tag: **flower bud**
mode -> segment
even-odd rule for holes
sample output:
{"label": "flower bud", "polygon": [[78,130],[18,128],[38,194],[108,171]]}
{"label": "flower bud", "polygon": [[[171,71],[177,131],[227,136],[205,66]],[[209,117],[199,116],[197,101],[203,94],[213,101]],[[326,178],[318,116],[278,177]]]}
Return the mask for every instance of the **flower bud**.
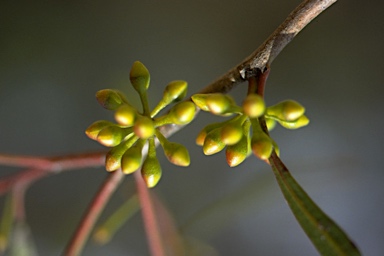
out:
{"label": "flower bud", "polygon": [[260,116],[264,113],[265,109],[265,105],[264,101],[262,97],[256,94],[249,94],[246,98],[243,103],[243,108],[244,114],[245,114],[251,118],[255,118]]}
{"label": "flower bud", "polygon": [[251,143],[251,147],[254,154],[256,156],[262,160],[268,160],[272,152],[273,148],[273,144],[271,140],[268,135],[267,135],[263,132],[257,132],[253,134],[253,135]]}
{"label": "flower bud", "polygon": [[108,147],[113,147],[119,144],[128,134],[132,132],[132,130],[130,129],[125,129],[115,125],[111,125],[106,127],[100,131],[97,137],[97,141],[101,144]]}
{"label": "flower bud", "polygon": [[240,141],[240,140],[243,136],[243,130],[242,126],[235,122],[230,122],[226,124],[221,128],[221,140],[224,144],[228,145],[232,145],[235,144]]}
{"label": "flower bud", "polygon": [[134,124],[135,118],[137,113],[136,109],[131,106],[127,105],[128,104],[124,104],[117,108],[117,109],[115,113],[115,119],[119,124],[130,127],[131,126]]}
{"label": "flower bud", "polygon": [[196,139],[196,144],[200,146],[203,146],[204,142],[205,139],[207,134],[214,129],[221,127],[224,124],[221,122],[217,123],[213,123],[209,125],[208,125],[201,130],[198,135]]}
{"label": "flower bud", "polygon": [[174,101],[176,101],[180,100],[186,96],[187,90],[188,85],[186,81],[178,80],[177,81],[173,81],[169,83],[166,87],[164,91],[163,98],[164,102],[165,102],[168,104]]}
{"label": "flower bud", "polygon": [[109,110],[114,110],[118,108],[122,103],[123,105],[123,100],[120,93],[118,91],[110,89],[105,89],[98,91],[96,94],[96,98],[100,105]]}
{"label": "flower bud", "polygon": [[135,172],[140,166],[141,165],[142,157],[142,146],[140,145],[135,145],[127,150],[124,154],[121,159],[121,168],[123,173],[128,174]]}
{"label": "flower bud", "polygon": [[301,117],[304,113],[305,112],[305,108],[299,103],[295,101],[291,100],[288,100],[281,102],[273,106],[268,107],[266,112],[268,116],[273,116],[280,120],[290,122],[290,121],[294,121]]}
{"label": "flower bud", "polygon": [[121,157],[123,156],[113,151],[116,151],[116,148],[112,148],[107,154],[106,156],[105,163],[105,167],[108,172],[111,172],[116,170],[120,168],[121,164]]}
{"label": "flower bud", "polygon": [[151,188],[155,186],[159,181],[161,177],[162,172],[160,164],[157,158],[158,157],[152,157],[148,155],[146,159],[145,159],[141,170],[143,179],[147,185],[147,187]]}
{"label": "flower bud", "polygon": [[192,121],[195,115],[195,110],[196,110],[195,106],[192,102],[188,101],[184,101],[186,102],[181,102],[172,107],[169,114],[171,116],[172,120],[173,123],[179,125],[183,125],[187,124]]}
{"label": "flower bud", "polygon": [[111,172],[116,170],[120,168],[121,164],[121,160],[122,156],[125,152],[127,149],[125,143],[121,143],[121,144],[111,149],[106,155],[105,163],[105,167],[108,172]]}
{"label": "flower bud", "polygon": [[225,143],[222,142],[221,137],[221,128],[219,127],[209,132],[206,137],[204,141],[203,147],[203,151],[205,155],[211,155],[219,152],[225,147]]}
{"label": "flower bud", "polygon": [[284,127],[288,129],[296,129],[300,128],[309,124],[309,119],[304,115],[301,116],[301,117],[294,121],[290,122],[279,121],[280,124]]}
{"label": "flower bud", "polygon": [[95,122],[88,127],[85,132],[86,134],[90,139],[97,140],[97,137],[100,131],[108,126],[114,125],[113,123],[105,120],[101,120]]}
{"label": "flower bud", "polygon": [[164,152],[168,160],[172,163],[179,166],[189,166],[190,164],[190,156],[188,150],[182,145],[178,143],[172,142],[167,142],[162,145],[164,150]]}
{"label": "flower bud", "polygon": [[150,79],[150,75],[148,69],[140,62],[139,61],[135,61],[131,69],[130,74],[130,79],[131,83],[135,90],[139,93],[141,93],[147,90],[149,86]]}
{"label": "flower bud", "polygon": [[216,94],[211,94],[207,97],[206,102],[206,104],[210,112],[217,115],[224,114],[229,108],[230,110],[232,103],[233,105],[233,101],[230,97],[230,96],[218,93],[214,93]]}
{"label": "flower bud", "polygon": [[133,129],[134,132],[139,138],[146,139],[154,135],[155,129],[153,121],[149,117],[143,116],[138,116],[134,124]]}
{"label": "flower bud", "polygon": [[207,99],[210,94],[196,94],[191,97],[192,101],[196,104],[197,108],[198,106],[201,110],[205,111],[209,111],[209,109],[206,102]]}
{"label": "flower bud", "polygon": [[227,162],[230,167],[234,167],[240,164],[246,159],[249,154],[249,141],[247,137],[248,136],[243,136],[240,141],[233,145],[228,146],[226,149],[226,158]]}
{"label": "flower bud", "polygon": [[266,124],[268,131],[271,131],[276,125],[276,121],[274,119],[266,118],[265,117]]}

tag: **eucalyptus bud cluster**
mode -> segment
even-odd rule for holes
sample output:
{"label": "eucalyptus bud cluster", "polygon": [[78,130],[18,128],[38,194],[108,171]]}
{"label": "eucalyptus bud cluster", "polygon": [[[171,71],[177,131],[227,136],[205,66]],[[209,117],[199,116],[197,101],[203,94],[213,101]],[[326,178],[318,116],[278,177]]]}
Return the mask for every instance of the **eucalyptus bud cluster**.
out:
{"label": "eucalyptus bud cluster", "polygon": [[287,100],[270,107],[266,107],[263,98],[256,94],[249,94],[244,100],[242,106],[238,106],[232,97],[225,94],[214,93],[212,94],[197,94],[192,96],[192,100],[201,110],[209,112],[216,115],[225,116],[233,116],[228,120],[208,125],[201,130],[196,139],[196,143],[203,147],[204,154],[209,155],[215,154],[226,148],[226,159],[229,166],[234,167],[241,163],[252,153],[260,159],[267,161],[273,150],[279,151],[276,143],[262,129],[259,122],[260,116],[265,119],[268,130],[273,129],[277,121],[284,127],[290,129],[296,129],[308,124],[310,120],[304,115],[305,109],[298,103],[291,100]]}
{"label": "eucalyptus bud cluster", "polygon": [[[142,103],[142,112],[131,105],[121,91],[110,89],[99,90],[96,94],[97,101],[106,109],[114,111],[114,118],[116,123],[104,120],[97,121],[90,125],[86,130],[86,135],[90,138],[97,141],[101,144],[111,148],[106,157],[105,166],[107,171],[113,171],[121,169],[123,173],[128,174],[133,173],[141,167],[142,176],[148,187],[154,187],[160,179],[162,172],[159,162],[156,155],[155,144],[155,137],[158,139],[168,160],[172,163],[179,166],[188,166],[190,163],[190,157],[188,151],[183,145],[173,142],[169,142],[161,132],[159,127],[170,124],[185,125],[192,121],[195,115],[195,105],[190,101],[177,102],[165,115],[159,117],[155,117],[160,111],[172,103],[179,101],[184,98],[187,92],[187,82],[183,81],[172,81],[165,88],[162,99],[151,112],[149,107],[147,93],[150,82],[150,74],[146,67],[140,62],[136,61],[133,65],[130,72],[130,80],[133,87],[139,95]],[[143,152],[144,145],[148,145],[148,153],[144,160]]]}

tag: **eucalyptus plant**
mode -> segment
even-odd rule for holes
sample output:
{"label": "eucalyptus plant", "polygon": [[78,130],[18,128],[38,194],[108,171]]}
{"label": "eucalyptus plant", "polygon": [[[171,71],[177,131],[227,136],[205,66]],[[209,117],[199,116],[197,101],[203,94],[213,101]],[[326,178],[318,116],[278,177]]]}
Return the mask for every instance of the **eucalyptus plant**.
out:
{"label": "eucalyptus plant", "polygon": [[[93,200],[65,250],[64,255],[80,255],[100,214],[113,193],[126,175],[133,174],[137,185],[137,193],[126,201],[111,217],[96,230],[95,236],[106,243],[113,235],[134,212],[142,210],[151,255],[167,255],[162,230],[157,224],[159,216],[167,220],[167,232],[177,236],[178,232],[172,223],[163,205],[150,195],[150,188],[161,186],[160,179],[163,173],[155,146],[160,145],[166,157],[172,164],[182,167],[189,166],[192,160],[185,145],[167,140],[169,136],[191,122],[197,115],[199,111],[205,111],[224,118],[225,120],[207,125],[196,132],[196,144],[202,147],[204,154],[208,156],[225,150],[226,161],[230,167],[236,167],[253,155],[270,166],[283,195],[297,220],[321,255],[360,255],[359,250],[340,227],[317,206],[293,177],[289,170],[279,157],[280,150],[276,141],[270,136],[270,132],[277,124],[288,129],[298,129],[309,124],[305,107],[293,100],[285,100],[270,106],[265,105],[264,92],[273,61],[287,44],[312,20],[337,0],[304,0],[260,47],[242,62],[199,92],[187,98],[187,82],[180,80],[173,81],[166,85],[161,100],[151,109],[148,99],[150,76],[148,69],[139,61],[134,62],[129,75],[131,85],[140,97],[141,109],[135,108],[127,99],[123,92],[113,89],[104,89],[96,92],[96,98],[100,105],[113,113],[114,121],[100,120],[91,124],[85,131],[88,137],[109,148],[108,152],[59,157],[32,157],[5,155],[0,155],[0,163],[7,165],[29,167],[23,171],[0,180],[0,195],[8,193],[0,222],[0,253],[6,252],[12,232],[18,233],[20,243],[17,247],[32,253],[33,249],[25,237],[29,230],[25,220],[24,204],[24,194],[29,185],[47,175],[83,167],[104,165],[106,170],[110,173]],[[248,89],[240,105],[228,93],[235,85],[248,82]],[[173,250],[172,255],[186,255],[182,247]]]}

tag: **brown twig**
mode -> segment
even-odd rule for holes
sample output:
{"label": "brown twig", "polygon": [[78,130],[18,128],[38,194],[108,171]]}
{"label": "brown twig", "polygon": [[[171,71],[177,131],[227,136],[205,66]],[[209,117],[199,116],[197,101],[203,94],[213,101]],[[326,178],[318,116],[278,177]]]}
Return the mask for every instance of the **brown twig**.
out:
{"label": "brown twig", "polygon": [[199,93],[209,93],[220,92],[225,93],[231,90],[236,84],[246,81],[250,77],[255,76],[255,71],[258,69],[263,72],[267,65],[270,65],[277,56],[284,48],[287,44],[291,42],[296,35],[308,24],[337,0],[306,0],[301,3],[269,37],[260,47],[243,61],[212,83],[200,91]]}

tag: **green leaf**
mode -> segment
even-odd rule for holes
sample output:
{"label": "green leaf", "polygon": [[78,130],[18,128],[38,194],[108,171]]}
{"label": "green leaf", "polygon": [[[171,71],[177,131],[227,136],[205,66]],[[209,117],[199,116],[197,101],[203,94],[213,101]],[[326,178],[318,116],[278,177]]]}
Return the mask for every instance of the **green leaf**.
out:
{"label": "green leaf", "polygon": [[269,160],[279,185],[293,213],[307,235],[320,253],[322,255],[330,256],[335,255],[339,256],[342,255],[361,255],[357,248],[354,244],[335,222],[328,217],[311,199],[291,175],[287,168],[274,151],[269,159]]}

